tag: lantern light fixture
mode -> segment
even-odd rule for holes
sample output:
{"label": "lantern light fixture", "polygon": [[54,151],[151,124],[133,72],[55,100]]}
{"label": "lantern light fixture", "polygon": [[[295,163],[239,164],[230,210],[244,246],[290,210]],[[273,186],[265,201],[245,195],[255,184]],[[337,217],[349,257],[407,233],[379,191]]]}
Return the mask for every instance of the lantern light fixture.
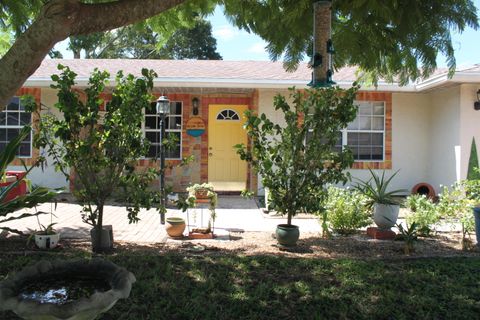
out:
{"label": "lantern light fixture", "polygon": [[480,110],[480,89],[478,89],[476,93],[477,99],[478,100],[474,102],[474,110],[478,110],[476,111]]}
{"label": "lantern light fixture", "polygon": [[156,106],[156,110],[157,114],[166,114],[170,113],[170,102],[168,98],[166,96],[162,95],[157,99]]}
{"label": "lantern light fixture", "polygon": [[192,112],[194,116],[197,116],[199,114],[199,110],[200,100],[196,97],[195,96],[192,100]]}

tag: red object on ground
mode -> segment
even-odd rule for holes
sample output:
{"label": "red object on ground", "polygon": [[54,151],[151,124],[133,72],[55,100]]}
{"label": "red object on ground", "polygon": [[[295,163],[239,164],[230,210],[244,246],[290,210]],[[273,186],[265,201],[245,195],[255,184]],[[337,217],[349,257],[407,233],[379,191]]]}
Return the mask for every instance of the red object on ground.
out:
{"label": "red object on ground", "polygon": [[[15,188],[11,189],[7,196],[3,200],[3,202],[8,202],[21,195],[23,195],[27,193],[27,185],[25,181],[26,180],[22,180]],[[0,188],[6,188],[13,183],[17,182],[16,181],[25,177],[26,173],[25,171],[7,171],[6,174],[8,176],[12,176],[17,177],[15,181],[7,181],[7,182],[0,183]]]}
{"label": "red object on ground", "polygon": [[435,199],[436,195],[434,188],[429,184],[427,183],[418,183],[412,188],[411,193],[412,194],[419,194],[424,195],[429,198],[431,199]]}
{"label": "red object on ground", "polygon": [[368,228],[367,229],[367,235],[373,238],[373,239],[382,240],[394,240],[396,236],[395,232],[391,230],[383,230],[379,228],[375,227],[370,227]]}
{"label": "red object on ground", "polygon": [[213,233],[205,233],[207,234],[193,232],[189,232],[188,238],[191,239],[213,239],[214,237]]}

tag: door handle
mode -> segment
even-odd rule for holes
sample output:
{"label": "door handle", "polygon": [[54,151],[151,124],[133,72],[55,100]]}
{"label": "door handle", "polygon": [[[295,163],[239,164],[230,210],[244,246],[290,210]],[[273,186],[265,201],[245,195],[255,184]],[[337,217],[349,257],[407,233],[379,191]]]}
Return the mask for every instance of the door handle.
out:
{"label": "door handle", "polygon": [[213,153],[212,153],[207,154],[211,157],[212,155],[213,157]]}

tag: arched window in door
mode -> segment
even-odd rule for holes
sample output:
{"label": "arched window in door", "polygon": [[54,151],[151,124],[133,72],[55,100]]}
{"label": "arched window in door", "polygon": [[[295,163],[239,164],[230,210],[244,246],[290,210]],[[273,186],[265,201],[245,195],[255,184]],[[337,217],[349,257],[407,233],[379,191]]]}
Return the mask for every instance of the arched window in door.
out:
{"label": "arched window in door", "polygon": [[237,112],[233,110],[229,109],[225,109],[221,111],[220,111],[217,116],[216,119],[219,120],[229,120],[231,121],[236,120],[240,120],[240,118]]}

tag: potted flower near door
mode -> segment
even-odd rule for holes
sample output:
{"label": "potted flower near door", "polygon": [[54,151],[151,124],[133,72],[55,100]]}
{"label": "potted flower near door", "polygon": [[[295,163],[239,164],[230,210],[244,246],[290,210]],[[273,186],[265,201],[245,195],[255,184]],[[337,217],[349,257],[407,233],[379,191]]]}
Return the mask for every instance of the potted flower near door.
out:
{"label": "potted flower near door", "polygon": [[280,248],[295,246],[300,234],[298,226],[292,224],[292,217],[301,211],[315,212],[320,210],[322,198],[326,196],[326,186],[331,183],[347,182],[347,176],[343,171],[353,163],[352,153],[347,149],[335,150],[339,131],[355,118],[357,110],[353,103],[358,88],[354,87],[347,90],[334,87],[330,88],[314,89],[300,91],[292,90],[291,96],[292,106],[288,103],[286,98],[280,95],[276,96],[274,100],[275,110],[283,115],[285,126],[280,126],[270,121],[265,114],[257,115],[247,110],[245,127],[252,146],[241,144],[235,146],[242,160],[249,162],[255,171],[261,175],[262,183],[269,191],[272,202],[272,209],[287,216],[287,223],[277,225],[276,238]]}
{"label": "potted flower near door", "polygon": [[370,169],[371,178],[366,181],[359,180],[356,189],[369,198],[369,202],[367,205],[373,208],[373,220],[380,230],[390,230],[396,223],[399,213],[400,206],[396,197],[401,196],[402,193],[407,192],[407,189],[388,190],[390,184],[393,178],[397,175],[398,171],[388,178],[385,175],[385,171],[383,171],[381,176],[378,175]]}
{"label": "potted flower near door", "polygon": [[[177,203],[177,207],[187,214],[189,232],[188,237],[191,239],[210,239],[214,238],[214,227],[216,216],[216,208],[218,199],[215,191],[213,185],[206,183],[195,184],[187,188],[188,195],[180,197]],[[199,224],[194,228],[190,230],[191,222],[196,226],[197,220],[197,212],[195,209],[200,209],[197,207],[207,205],[207,208],[204,207],[200,208],[201,215]],[[208,209],[210,212],[207,220],[208,225],[203,225],[203,209]],[[190,209],[194,209],[193,211],[189,213]]]}

